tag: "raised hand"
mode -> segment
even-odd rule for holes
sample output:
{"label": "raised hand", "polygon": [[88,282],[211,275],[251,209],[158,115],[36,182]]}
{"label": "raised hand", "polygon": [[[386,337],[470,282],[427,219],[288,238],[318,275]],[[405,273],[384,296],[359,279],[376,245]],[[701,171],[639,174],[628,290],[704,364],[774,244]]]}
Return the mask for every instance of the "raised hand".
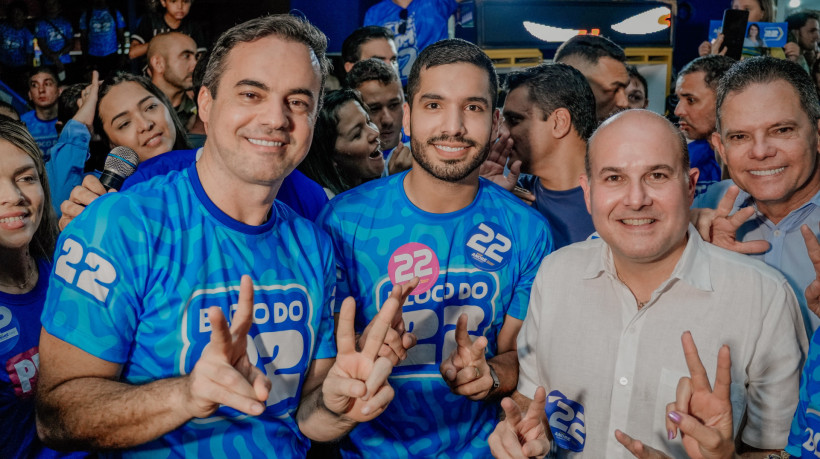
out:
{"label": "raised hand", "polygon": [[462,314],[457,321],[455,333],[456,348],[451,354],[440,366],[440,372],[453,393],[466,396],[473,400],[482,400],[487,397],[493,385],[493,381],[490,370],[485,358],[485,349],[487,345],[487,338],[483,336],[478,337],[473,343],[467,330],[468,315]]}
{"label": "raised hand", "polygon": [[493,144],[487,157],[484,162],[480,167],[479,174],[511,192],[517,182],[520,171],[520,161],[515,161],[518,164],[517,171],[513,176],[511,164],[511,173],[506,178],[503,174],[513,146],[513,140],[511,139],[508,131],[503,130],[498,138]]}
{"label": "raised hand", "polygon": [[516,458],[543,457],[549,452],[550,444],[546,432],[546,427],[543,420],[546,397],[546,390],[542,387],[537,388],[534,400],[530,403],[525,415],[514,400],[508,397],[502,400],[501,405],[505,412],[505,419],[499,422],[493,432],[488,439],[488,444],[494,457],[499,459]]}
{"label": "raised hand", "polygon": [[[762,253],[769,249],[769,242],[762,240],[742,242],[737,240],[737,230],[754,215],[755,209],[751,206],[739,210],[733,214],[729,216],[739,192],[739,187],[731,185],[721,200],[709,225],[709,237],[705,239],[718,246],[726,249],[745,254]],[[706,224],[699,222],[699,226]]]}
{"label": "raised hand", "polygon": [[697,348],[690,333],[686,331],[681,338],[685,358],[691,376],[680,379],[677,390],[676,401],[667,405],[667,426],[670,438],[674,438],[679,428],[684,448],[690,457],[696,459],[726,459],[734,457],[733,424],[730,396],[731,376],[731,360],[729,347],[725,345],[719,350],[714,388],[711,387],[706,371],[699,357]]}
{"label": "raised hand", "polygon": [[327,409],[336,414],[357,422],[366,422],[381,414],[393,398],[394,391],[387,381],[393,367],[391,360],[385,357],[379,357],[379,352],[385,342],[385,338],[407,297],[418,283],[412,281],[403,285],[395,285],[389,297],[371,323],[368,335],[364,341],[361,352],[357,352],[354,327],[355,315],[355,302],[350,296],[344,300],[339,316],[339,324],[337,330],[337,357],[322,385],[322,401]]}
{"label": "raised hand", "polygon": [[92,73],[92,82],[81,92],[81,97],[77,100],[78,110],[73,119],[84,124],[90,131],[93,127],[93,121],[95,116],[100,84],[98,72],[95,69]]}
{"label": "raised hand", "polygon": [[270,381],[260,369],[250,363],[247,353],[247,335],[252,323],[253,307],[253,284],[249,276],[245,275],[241,279],[238,304],[229,327],[221,309],[216,306],[209,308],[208,315],[212,328],[210,340],[187,379],[187,390],[184,405],[190,415],[198,418],[210,416],[222,404],[251,415],[259,415],[264,411],[271,385]]}
{"label": "raised hand", "polygon": [[[400,305],[391,321],[391,325],[377,356],[389,358],[393,366],[397,365],[407,357],[407,350],[415,346],[417,339],[414,334],[406,331],[405,325],[403,320],[402,309],[403,304]],[[357,340],[357,349],[363,348],[371,329],[376,323],[375,319],[369,323]],[[418,285],[419,279],[414,277],[405,287],[410,287],[411,291]]]}
{"label": "raised hand", "polygon": [[[74,187],[71,192],[68,200],[63,201],[60,207],[62,215],[59,220],[58,225],[61,231],[89,205],[93,201],[107,192],[98,178],[89,174],[84,177],[82,184]],[[115,192],[116,190],[112,189],[108,192]]]}
{"label": "raised hand", "polygon": [[391,153],[388,164],[388,173],[392,175],[410,169],[412,166],[413,157],[410,148],[400,142]]}
{"label": "raised hand", "polygon": [[805,291],[805,296],[808,308],[816,315],[820,316],[820,243],[811,230],[807,225],[802,225],[801,230],[807,249],[809,257],[814,267],[815,274],[815,278],[807,287]]}

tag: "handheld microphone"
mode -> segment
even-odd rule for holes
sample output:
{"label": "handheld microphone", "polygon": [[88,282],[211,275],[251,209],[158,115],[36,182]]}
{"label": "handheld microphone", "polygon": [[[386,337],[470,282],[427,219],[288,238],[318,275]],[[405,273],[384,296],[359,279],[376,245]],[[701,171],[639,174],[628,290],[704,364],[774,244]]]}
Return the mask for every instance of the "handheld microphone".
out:
{"label": "handheld microphone", "polygon": [[100,177],[100,181],[106,190],[115,189],[119,190],[126,178],[133,174],[139,162],[139,158],[137,154],[133,149],[122,146],[118,146],[111,150],[106,159],[104,166],[104,170]]}

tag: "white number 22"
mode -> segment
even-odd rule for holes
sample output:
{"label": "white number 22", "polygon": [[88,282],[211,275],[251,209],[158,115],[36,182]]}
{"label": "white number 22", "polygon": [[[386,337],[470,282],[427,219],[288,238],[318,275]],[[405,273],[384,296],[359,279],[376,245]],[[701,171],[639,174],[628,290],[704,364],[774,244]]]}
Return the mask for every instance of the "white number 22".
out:
{"label": "white number 22", "polygon": [[395,282],[400,284],[408,281],[415,277],[421,278],[432,274],[433,270],[430,266],[433,256],[432,252],[428,248],[414,251],[412,255],[405,253],[394,256],[394,262],[398,264],[395,273]]}
{"label": "white number 22", "polygon": [[110,262],[94,252],[88,252],[85,257],[84,262],[88,267],[81,270],[78,277],[76,267],[83,260],[84,248],[78,241],[69,238],[64,241],[61,254],[55,264],[55,274],[70,284],[74,284],[100,301],[105,301],[109,292],[107,285],[111,285],[117,278],[116,270]]}
{"label": "white number 22", "polygon": [[[466,245],[471,248],[485,255],[496,262],[501,263],[504,259],[498,254],[506,252],[511,248],[511,240],[502,234],[496,234],[494,230],[482,222],[478,228],[486,234],[482,234],[478,233],[473,235],[469,240]],[[486,246],[481,243],[488,243],[494,240],[499,241]]]}

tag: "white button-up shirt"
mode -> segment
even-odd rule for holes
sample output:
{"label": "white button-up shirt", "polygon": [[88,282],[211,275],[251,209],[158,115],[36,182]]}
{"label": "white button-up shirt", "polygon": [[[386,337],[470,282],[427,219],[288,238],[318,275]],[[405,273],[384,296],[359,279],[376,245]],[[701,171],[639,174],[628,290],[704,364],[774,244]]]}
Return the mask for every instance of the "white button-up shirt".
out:
{"label": "white button-up shirt", "polygon": [[[674,401],[678,379],[689,375],[680,340],[682,332],[690,330],[712,384],[714,380],[718,351],[723,344],[730,345],[732,361],[732,398],[735,430],[745,414],[748,419],[741,436],[747,445],[771,450],[785,446],[797,399],[801,363],[808,345],[798,304],[790,285],[780,273],[762,263],[704,242],[690,225],[688,243],[670,278],[659,286],[640,310],[632,293],[617,277],[609,248],[603,240],[597,239],[570,245],[545,258],[533,286],[528,314],[517,339],[520,365],[518,392],[532,399],[538,385],[546,386],[549,402],[559,406],[549,418],[553,433],[583,444],[583,453],[571,457],[633,457],[615,439],[614,432],[617,428],[674,457],[685,457],[679,437],[669,442],[665,425],[665,405]],[[559,458],[575,454],[562,449]]]}

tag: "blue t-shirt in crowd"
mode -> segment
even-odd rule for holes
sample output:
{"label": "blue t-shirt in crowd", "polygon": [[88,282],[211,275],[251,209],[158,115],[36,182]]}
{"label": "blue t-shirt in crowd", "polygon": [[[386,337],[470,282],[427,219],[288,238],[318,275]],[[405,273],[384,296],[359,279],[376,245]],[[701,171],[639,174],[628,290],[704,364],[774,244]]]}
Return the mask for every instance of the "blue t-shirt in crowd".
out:
{"label": "blue t-shirt in crowd", "polygon": [[79,29],[88,34],[88,39],[89,47],[88,54],[97,57],[103,57],[117,53],[119,45],[117,30],[125,28],[125,22],[120,12],[115,9],[116,20],[112,16],[108,9],[95,9],[92,10],[90,21],[86,19],[87,11],[82,14],[79,21]]}
{"label": "blue t-shirt in crowd", "polygon": [[28,130],[36,142],[42,153],[44,162],[48,162],[50,159],[51,150],[57,142],[59,136],[56,129],[57,118],[45,121],[39,119],[36,115],[36,111],[32,110],[21,115],[21,121],[25,123]]}
{"label": "blue t-shirt in crowd", "polygon": [[[304,218],[314,221],[328,200],[327,196],[321,187],[298,170],[295,170],[284,179],[276,198],[289,206]],[[126,190],[135,184],[140,183],[158,175],[164,175],[171,171],[185,169],[197,160],[197,148],[188,150],[176,150],[159,155],[140,164],[135,171],[123,184],[120,191]]]}
{"label": "blue t-shirt in crowd", "polygon": [[33,40],[34,36],[28,28],[24,27],[17,29],[6,23],[0,23],[0,65],[16,68],[32,65],[31,59],[33,55]]}
{"label": "blue t-shirt in crowd", "polygon": [[707,140],[696,140],[689,143],[688,146],[690,161],[690,167],[700,169],[699,177],[696,186],[696,196],[701,194],[711,185],[721,180],[721,170],[716,160],[715,153]]}
{"label": "blue t-shirt in crowd", "polygon": [[241,276],[248,273],[255,283],[253,323],[248,334],[248,359],[270,378],[272,386],[264,413],[252,417],[223,406],[206,419],[193,419],[157,439],[113,455],[132,457],[261,457],[272,454],[282,457],[304,458],[310,443],[297,426],[296,415],[307,371],[313,360],[336,357],[332,313],[335,272],[331,243],[325,233],[281,203],[273,202],[268,222],[254,227],[232,219],[213,203],[202,188],[194,163],[187,169],[160,176],[121,192],[107,194],[95,200],[60,234],[42,322],[48,333],[94,356],[123,366],[120,381],[137,385],[190,373],[210,339],[212,326],[207,314],[208,307],[218,306],[228,318],[237,302]]}
{"label": "blue t-shirt in crowd", "polygon": [[412,0],[406,10],[406,19],[402,19],[404,9],[391,0],[383,0],[367,10],[364,20],[364,25],[378,25],[388,28],[395,36],[395,40],[398,52],[398,60],[402,84],[406,85],[412,65],[418,55],[425,47],[440,40],[448,38],[448,18],[453,15],[458,5],[455,0]]}
{"label": "blue t-shirt in crowd", "polygon": [[343,298],[351,296],[357,301],[356,328],[360,333],[376,314],[396,283],[404,283],[416,276],[422,280],[403,306],[403,317],[408,331],[416,335],[418,343],[408,351],[407,359],[393,369],[389,381],[396,395],[384,413],[372,421],[358,425],[343,443],[343,454],[348,457],[489,457],[487,439],[497,423],[498,403],[472,400],[452,393],[439,372],[439,366],[455,348],[455,325],[462,312],[469,316],[468,330],[472,337],[486,336],[488,343],[486,353],[488,359],[497,354],[497,337],[507,315],[523,320],[526,315],[531,285],[542,260],[553,248],[549,228],[544,218],[508,192],[482,178],[473,202],[461,210],[444,214],[428,213],[415,206],[406,195],[404,187],[405,172],[364,184],[335,197],[321,213],[318,223],[332,237],[337,265],[337,311]]}
{"label": "blue t-shirt in crowd", "polygon": [[812,338],[807,358],[804,365],[800,382],[798,403],[792,423],[788,441],[788,445],[785,449],[791,456],[808,458],[820,456],[820,370],[820,333],[815,332]]}
{"label": "blue t-shirt in crowd", "polygon": [[31,291],[24,294],[9,294],[0,292],[0,363],[2,367],[0,374],[0,457],[10,459],[73,457],[85,457],[86,453],[63,454],[44,447],[37,437],[35,425],[35,396],[39,374],[39,342],[41,327],[40,318],[46,298],[51,264],[41,259],[37,264],[39,277],[37,285]]}
{"label": "blue t-shirt in crowd", "polygon": [[[55,52],[63,49],[66,45],[67,41],[73,39],[73,30],[71,24],[64,18],[59,17],[52,19],[42,19],[36,23],[34,35],[38,38],[38,42],[40,49],[44,51],[48,49]],[[67,52],[64,54],[60,55],[60,62],[66,64],[71,62],[71,55]],[[42,57],[44,65],[55,65],[44,53]]]}
{"label": "blue t-shirt in crowd", "polygon": [[583,190],[580,186],[569,190],[557,191],[549,190],[543,187],[538,177],[527,174],[521,174],[518,185],[530,191],[535,197],[534,207],[548,220],[552,233],[555,250],[570,244],[585,240],[595,231],[591,216],[586,207]]}

